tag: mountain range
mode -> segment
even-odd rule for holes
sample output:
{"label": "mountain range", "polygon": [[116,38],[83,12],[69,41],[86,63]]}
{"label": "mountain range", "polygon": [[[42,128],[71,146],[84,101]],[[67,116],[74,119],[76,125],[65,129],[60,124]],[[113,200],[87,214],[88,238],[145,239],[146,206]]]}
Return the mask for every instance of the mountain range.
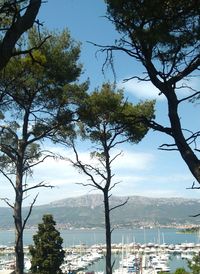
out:
{"label": "mountain range", "polygon": [[[112,226],[125,227],[157,226],[159,225],[164,226],[173,226],[191,224],[198,224],[200,220],[200,216],[195,218],[190,216],[200,213],[200,200],[196,199],[174,198],[154,198],[139,196],[123,197],[115,196],[111,196],[110,201],[111,207],[121,204],[128,200],[126,204],[123,206],[111,211],[111,220]],[[94,194],[92,195],[88,195],[72,198],[68,198],[56,201],[49,204],[34,207],[30,218],[27,224],[28,227],[36,226],[41,222],[43,214],[52,214],[57,224],[60,226],[68,228],[81,228],[104,227],[104,217],[103,196],[98,194]],[[11,208],[4,207],[0,207],[0,228],[9,228],[13,227],[13,220]],[[29,209],[25,207],[23,210],[23,215],[25,216]]]}

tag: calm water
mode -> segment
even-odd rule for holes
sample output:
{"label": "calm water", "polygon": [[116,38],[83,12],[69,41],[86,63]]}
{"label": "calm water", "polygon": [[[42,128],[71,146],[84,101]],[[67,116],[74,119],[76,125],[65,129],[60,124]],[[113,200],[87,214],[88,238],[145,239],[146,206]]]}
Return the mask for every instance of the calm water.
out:
{"label": "calm water", "polygon": [[[196,234],[178,234],[176,229],[114,229],[112,236],[112,243],[122,243],[120,242],[127,243],[133,242],[140,243],[156,243],[160,244],[165,243],[169,244],[171,243],[175,244],[187,242],[199,243],[200,241]],[[86,230],[78,229],[73,230],[60,230],[64,243],[63,247],[67,247],[79,244],[87,244],[85,245],[100,244],[98,243],[105,244],[105,233],[104,229]],[[9,231],[3,230],[0,233],[0,245],[6,245],[10,246],[14,244],[14,231],[8,230]],[[24,237],[24,245],[28,245],[32,243],[32,236],[38,231],[34,230],[25,230]]]}

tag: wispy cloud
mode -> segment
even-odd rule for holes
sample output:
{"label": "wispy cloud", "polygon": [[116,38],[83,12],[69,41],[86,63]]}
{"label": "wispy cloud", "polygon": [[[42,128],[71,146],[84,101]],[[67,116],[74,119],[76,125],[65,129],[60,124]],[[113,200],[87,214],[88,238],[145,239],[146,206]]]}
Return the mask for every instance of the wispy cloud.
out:
{"label": "wispy cloud", "polygon": [[[48,181],[54,182],[54,185],[62,185],[70,183],[79,183],[88,178],[82,174],[81,175],[77,168],[76,170],[69,161],[60,159],[56,160],[52,158],[48,158],[41,164],[35,167],[34,172],[34,177],[44,179]],[[153,154],[149,153],[145,153],[133,152],[125,150],[119,157],[117,157],[113,163],[113,168],[114,172],[120,176],[123,174],[130,174],[135,171],[140,171],[149,170],[153,164],[154,160],[155,160]],[[93,165],[97,165],[97,160],[90,158],[90,154],[87,152],[80,152],[79,156],[82,162]],[[70,154],[72,158],[74,158],[73,153],[70,151],[65,153],[63,156],[69,157]],[[57,153],[61,153],[60,148],[58,148],[56,152],[55,148],[54,151]],[[113,156],[118,152],[116,151]]]}
{"label": "wispy cloud", "polygon": [[[162,93],[161,95],[160,92],[150,81],[140,81],[136,79],[132,79],[130,80],[125,82],[122,80],[118,82],[118,88],[122,88],[126,91],[125,92],[134,96],[139,99],[151,99],[149,100],[155,99],[159,101],[163,101],[167,99],[165,97]],[[186,79],[185,79],[177,83],[177,87],[176,92],[178,97],[181,98],[187,97],[196,92],[199,91],[199,84],[200,82],[198,78],[194,78]]]}
{"label": "wispy cloud", "polygon": [[140,99],[150,99],[165,100],[165,98],[163,94],[159,95],[160,91],[150,82],[144,81],[138,81],[137,79],[133,79],[126,82],[120,81],[118,84],[118,88],[123,88],[125,91],[126,92],[131,94],[135,96]]}
{"label": "wispy cloud", "polygon": [[[113,162],[113,172],[115,175],[113,178],[113,183],[118,183],[112,192],[115,195],[125,196],[132,195],[139,195],[157,197],[167,197],[172,196],[174,197],[183,196],[187,197],[186,188],[189,187],[192,180],[190,174],[185,172],[181,173],[175,173],[165,174],[158,168],[159,164],[159,160],[156,155],[151,153],[137,152],[131,150],[125,149],[122,154]],[[83,174],[78,172],[69,161],[58,159],[48,158],[46,161],[35,167],[34,171],[33,178],[28,180],[28,184],[38,183],[42,181],[55,187],[52,189],[39,189],[40,194],[37,201],[37,204],[48,203],[52,201],[74,196],[78,196],[91,193],[95,193],[92,187],[85,187],[80,184],[88,182],[88,178]],[[64,150],[60,147],[49,147],[50,150],[68,157],[69,155],[73,155],[71,150]],[[9,192],[7,188],[7,183],[2,180],[1,197],[6,197],[7,193],[9,193],[9,198],[14,198],[14,192]],[[87,163],[92,163],[88,151],[83,151],[79,153],[81,161]],[[35,189],[30,197],[25,200],[25,204],[29,204],[37,193],[39,191]]]}

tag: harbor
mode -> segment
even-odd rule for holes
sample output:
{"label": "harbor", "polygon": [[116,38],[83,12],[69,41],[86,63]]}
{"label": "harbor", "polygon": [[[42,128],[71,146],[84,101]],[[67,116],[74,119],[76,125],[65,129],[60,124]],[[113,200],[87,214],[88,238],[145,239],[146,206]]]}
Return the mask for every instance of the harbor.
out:
{"label": "harbor", "polygon": [[[169,244],[164,243],[160,244],[151,243],[143,244],[132,242],[127,244],[122,243],[112,244],[112,252],[115,263],[113,271],[114,274],[158,274],[161,272],[170,273],[175,270],[170,268],[170,260],[176,257],[179,258],[180,262],[186,260],[192,260],[192,258],[200,253],[200,243],[191,243]],[[105,244],[95,244],[91,246],[80,244],[71,247],[65,248],[65,260],[61,267],[63,273],[95,273],[104,274],[104,269],[95,270],[95,265],[99,263],[99,261],[104,262],[106,249]],[[0,264],[0,273],[11,273],[14,268],[14,247],[0,246],[1,257]],[[27,245],[24,250],[25,252],[25,267],[27,273],[30,268],[30,259]]]}

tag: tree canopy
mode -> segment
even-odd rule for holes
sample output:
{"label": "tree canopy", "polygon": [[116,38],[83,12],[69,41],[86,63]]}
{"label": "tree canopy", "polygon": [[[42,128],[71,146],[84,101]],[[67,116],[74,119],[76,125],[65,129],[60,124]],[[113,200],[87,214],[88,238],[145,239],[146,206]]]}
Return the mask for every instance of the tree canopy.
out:
{"label": "tree canopy", "polygon": [[31,255],[31,273],[40,274],[58,274],[62,273],[60,266],[64,261],[64,257],[65,253],[62,246],[63,240],[60,235],[60,232],[56,228],[56,223],[53,218],[53,216],[49,214],[50,215],[44,215],[42,219],[44,222],[38,225],[38,232],[33,237],[34,245],[29,246],[29,250]]}
{"label": "tree canopy", "polygon": [[148,127],[141,122],[141,114],[147,118],[152,118],[154,115],[154,102],[150,101],[142,102],[138,104],[134,105],[126,100],[124,97],[123,90],[116,90],[114,85],[105,82],[102,87],[89,94],[81,101],[78,109],[79,123],[79,132],[82,138],[92,143],[92,149],[88,148],[90,152],[91,161],[87,163],[81,161],[79,157],[79,153],[76,148],[74,140],[72,142],[72,146],[75,153],[76,159],[72,162],[74,166],[87,176],[89,182],[81,184],[83,185],[92,187],[102,191],[104,198],[104,210],[106,239],[106,274],[112,274],[113,265],[111,261],[111,234],[112,232],[110,218],[110,212],[117,207],[121,206],[127,202],[112,208],[110,208],[109,200],[112,190],[118,183],[114,179],[114,174],[112,168],[112,163],[122,154],[116,150],[121,145],[126,142],[139,143],[148,131]]}
{"label": "tree canopy", "polygon": [[156,71],[158,77],[162,80],[166,80],[171,79],[170,82],[175,83],[191,73],[194,69],[198,68],[199,64],[200,35],[199,31],[200,25],[200,12],[199,1],[189,0],[191,1],[182,0],[177,2],[170,0],[163,1],[159,0],[148,1],[139,0],[129,1],[121,0],[117,1],[113,0],[107,0],[108,14],[109,19],[114,22],[116,29],[121,33],[126,35],[121,39],[122,45],[127,46],[126,51],[143,63],[149,74],[150,79],[153,81],[153,75]]}
{"label": "tree canopy", "polygon": [[[0,15],[1,19],[0,24],[0,70],[4,68],[10,59],[12,57],[22,53],[25,49],[20,48],[18,43],[21,36],[28,30],[33,26],[36,21],[36,17],[39,11],[42,1],[40,0],[29,0],[31,1],[24,0],[20,0],[8,1],[0,0]],[[30,48],[25,50],[31,50]]]}
{"label": "tree canopy", "polygon": [[102,138],[104,138],[103,133],[107,131],[106,136],[106,142],[110,140],[112,144],[111,147],[114,147],[113,139],[117,139],[119,136],[126,141],[130,141],[134,143],[138,143],[144,137],[148,130],[148,127],[141,121],[141,117],[146,116],[144,117],[153,118],[154,116],[154,101],[147,101],[139,103],[135,105],[127,101],[124,97],[123,90],[116,90],[112,84],[107,83],[103,84],[101,90],[96,90],[92,93],[86,97],[81,102],[78,112],[84,131],[84,136],[97,143],[102,142],[103,144]]}
{"label": "tree canopy", "polygon": [[4,69],[0,73],[0,89],[1,101],[0,108],[1,112],[0,137],[0,171],[13,188],[15,195],[14,205],[5,197],[7,204],[12,207],[15,226],[15,234],[16,274],[23,273],[24,262],[23,247],[23,232],[37,197],[34,198],[27,216],[22,217],[22,206],[24,198],[28,191],[43,187],[51,187],[44,182],[40,182],[29,184],[27,180],[33,171],[33,167],[44,161],[48,157],[54,156],[50,151],[45,150],[41,144],[45,140],[57,140],[60,133],[64,127],[68,135],[72,132],[74,117],[76,110],[76,103],[85,92],[87,88],[87,83],[78,84],[78,79],[81,73],[82,67],[78,62],[80,50],[79,44],[72,40],[67,30],[56,34],[45,31],[39,35],[34,28],[29,34],[27,45],[33,48],[37,44],[39,39],[48,35],[49,39],[38,49],[26,54],[13,57]]}
{"label": "tree canopy", "polygon": [[[113,51],[122,51],[141,63],[145,69],[145,76],[137,75],[133,74],[132,79],[137,79],[145,81],[151,81],[166,98],[168,109],[168,116],[170,124],[166,126],[154,120],[146,120],[147,124],[154,129],[164,133],[172,138],[172,143],[165,144],[161,145],[160,149],[171,150],[178,150],[191,172],[198,182],[200,182],[200,162],[198,156],[199,149],[198,144],[199,130],[194,132],[191,128],[184,129],[180,117],[180,105],[186,103],[189,99],[192,100],[199,96],[199,90],[194,90],[188,83],[184,85],[183,80],[190,79],[195,76],[194,73],[198,73],[200,62],[200,1],[196,0],[166,1],[159,0],[147,1],[139,0],[129,1],[121,0],[117,1],[113,0],[106,0],[107,8],[107,18],[111,21],[122,36],[113,45],[103,46],[103,50],[107,52],[107,60],[112,61],[112,57]],[[188,93],[181,92],[186,88],[188,89]],[[196,188],[193,184],[192,188]]]}

